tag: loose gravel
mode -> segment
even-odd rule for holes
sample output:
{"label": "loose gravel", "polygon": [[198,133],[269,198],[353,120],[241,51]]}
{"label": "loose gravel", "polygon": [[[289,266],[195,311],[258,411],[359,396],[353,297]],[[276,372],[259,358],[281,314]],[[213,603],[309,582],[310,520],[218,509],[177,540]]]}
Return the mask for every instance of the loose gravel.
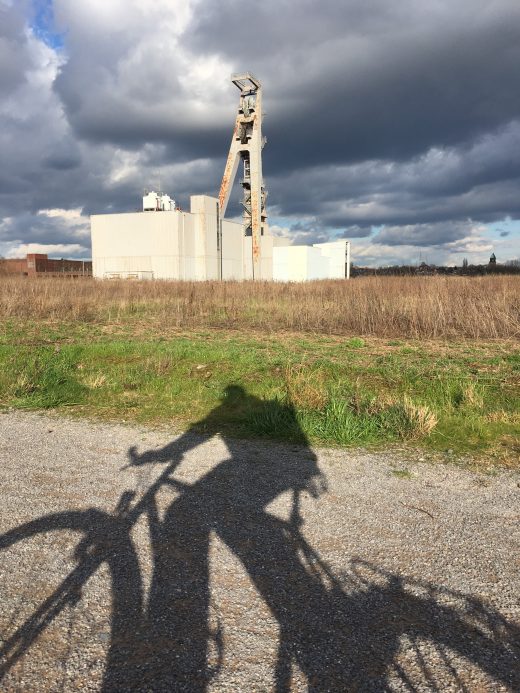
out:
{"label": "loose gravel", "polygon": [[520,691],[520,475],[510,472],[480,474],[451,465],[406,462],[400,456],[230,440],[219,436],[176,435],[127,426],[102,424],[10,410],[0,414],[0,688],[5,691],[400,691]]}

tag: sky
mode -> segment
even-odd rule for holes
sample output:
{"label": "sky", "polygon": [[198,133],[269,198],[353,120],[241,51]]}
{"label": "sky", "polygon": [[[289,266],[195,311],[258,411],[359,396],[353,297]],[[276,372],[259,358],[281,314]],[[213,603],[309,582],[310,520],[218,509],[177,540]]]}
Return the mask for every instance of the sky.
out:
{"label": "sky", "polygon": [[[161,188],[188,210],[190,194],[218,193],[238,102],[238,91],[230,81],[231,73],[250,71],[262,81],[265,145],[263,163],[271,230],[301,244],[345,237],[351,240],[353,264],[376,266],[425,262],[452,265],[487,262],[492,251],[500,262],[520,258],[520,4],[519,0],[263,0],[259,3],[225,0],[0,0],[0,257],[19,257],[28,252],[47,252],[51,257],[90,258],[89,214],[138,210],[144,188]],[[238,190],[230,210],[238,214]]]}

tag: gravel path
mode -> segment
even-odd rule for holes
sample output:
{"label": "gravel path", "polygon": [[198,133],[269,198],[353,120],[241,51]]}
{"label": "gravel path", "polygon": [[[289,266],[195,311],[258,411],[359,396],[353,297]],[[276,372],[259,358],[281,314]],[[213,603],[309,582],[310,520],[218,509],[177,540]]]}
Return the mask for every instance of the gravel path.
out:
{"label": "gravel path", "polygon": [[448,465],[407,464],[411,476],[395,474],[404,464],[395,456],[230,440],[187,433],[177,438],[155,431],[9,411],[0,415],[0,552],[0,689],[8,691],[354,691],[520,691],[520,596],[519,563],[520,476],[512,474],[480,475]]}

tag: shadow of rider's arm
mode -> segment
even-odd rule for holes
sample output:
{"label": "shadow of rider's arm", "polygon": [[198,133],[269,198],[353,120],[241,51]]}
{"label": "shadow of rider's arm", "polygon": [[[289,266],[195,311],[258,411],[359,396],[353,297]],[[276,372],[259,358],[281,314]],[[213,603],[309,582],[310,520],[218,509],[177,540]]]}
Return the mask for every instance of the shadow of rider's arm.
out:
{"label": "shadow of rider's arm", "polygon": [[203,443],[211,437],[210,434],[196,433],[193,426],[186,432],[162,448],[148,450],[139,455],[136,446],[131,446],[128,451],[129,466],[140,466],[148,464],[162,464],[171,463],[176,460],[180,461],[184,455],[192,449]]}

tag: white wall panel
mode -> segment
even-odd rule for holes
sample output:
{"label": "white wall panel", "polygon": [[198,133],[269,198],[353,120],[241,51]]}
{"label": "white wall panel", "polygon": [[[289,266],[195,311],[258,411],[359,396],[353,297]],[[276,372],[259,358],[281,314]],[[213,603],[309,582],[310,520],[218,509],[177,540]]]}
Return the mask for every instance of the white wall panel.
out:
{"label": "white wall panel", "polygon": [[314,244],[313,248],[319,248],[322,254],[328,258],[329,258],[329,270],[328,274],[329,278],[345,278],[346,274],[347,254],[350,246],[350,242],[344,239],[339,240],[326,243]]}
{"label": "white wall panel", "polygon": [[[143,212],[123,214],[93,215],[91,221],[93,268],[94,276],[100,278],[112,276],[145,276],[150,278],[195,280],[218,279],[222,268],[222,279],[252,279],[252,237],[244,237],[242,224],[228,220],[222,220],[222,259],[217,246],[217,198],[199,195],[191,197],[191,212]],[[298,281],[345,276],[345,254],[349,244],[344,240],[312,246],[290,246],[287,239],[274,238],[266,232],[261,238],[261,280]]]}

